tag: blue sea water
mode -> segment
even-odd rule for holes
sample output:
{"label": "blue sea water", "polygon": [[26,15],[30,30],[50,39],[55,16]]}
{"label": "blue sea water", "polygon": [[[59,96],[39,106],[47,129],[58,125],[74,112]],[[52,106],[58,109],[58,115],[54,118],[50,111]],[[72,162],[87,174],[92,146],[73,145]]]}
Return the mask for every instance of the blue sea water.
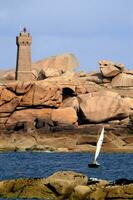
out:
{"label": "blue sea water", "polygon": [[70,170],[85,174],[89,177],[93,177],[103,179],[111,180],[115,180],[121,178],[133,179],[133,153],[101,153],[98,160],[101,164],[99,168],[95,169],[88,168],[88,164],[92,161],[93,157],[93,153],[60,153],[38,152],[8,152],[6,153],[0,153],[0,180],[9,179],[14,179],[23,177],[47,177],[57,171],[64,170]]}

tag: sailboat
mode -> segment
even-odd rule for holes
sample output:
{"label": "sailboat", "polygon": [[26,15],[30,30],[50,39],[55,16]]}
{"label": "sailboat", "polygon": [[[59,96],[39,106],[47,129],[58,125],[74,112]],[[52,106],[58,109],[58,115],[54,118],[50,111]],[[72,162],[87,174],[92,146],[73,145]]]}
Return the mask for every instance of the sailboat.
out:
{"label": "sailboat", "polygon": [[94,159],[95,160],[91,163],[87,165],[92,168],[96,168],[100,166],[100,165],[97,161],[97,159],[99,155],[103,141],[104,137],[104,127],[103,127],[101,132],[97,143],[96,148]]}

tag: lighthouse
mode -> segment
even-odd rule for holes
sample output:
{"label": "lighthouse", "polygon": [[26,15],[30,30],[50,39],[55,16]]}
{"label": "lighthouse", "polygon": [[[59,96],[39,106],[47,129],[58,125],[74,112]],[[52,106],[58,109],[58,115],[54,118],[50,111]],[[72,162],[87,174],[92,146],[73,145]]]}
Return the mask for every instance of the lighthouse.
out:
{"label": "lighthouse", "polygon": [[31,62],[31,50],[32,36],[31,38],[30,33],[27,32],[26,28],[24,28],[23,31],[20,32],[19,36],[16,37],[17,51],[16,69],[16,80],[23,81],[31,81],[32,79]]}

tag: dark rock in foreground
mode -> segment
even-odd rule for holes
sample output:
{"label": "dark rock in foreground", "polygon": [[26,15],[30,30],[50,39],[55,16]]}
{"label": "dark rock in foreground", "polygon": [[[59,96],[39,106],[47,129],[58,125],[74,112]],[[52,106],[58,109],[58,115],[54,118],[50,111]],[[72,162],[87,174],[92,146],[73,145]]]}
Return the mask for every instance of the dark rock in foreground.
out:
{"label": "dark rock in foreground", "polygon": [[99,180],[95,183],[89,179],[88,181],[88,177],[82,174],[77,173],[70,171],[63,171],[61,172],[57,172],[51,176],[45,179],[46,178],[39,178],[23,179],[11,180],[1,181],[0,184],[0,197],[3,198],[23,198],[28,199],[32,198],[52,200],[90,200],[101,200],[108,199],[106,200],[113,199],[133,199],[133,182],[129,183],[119,184],[111,184],[108,182],[104,180]]}

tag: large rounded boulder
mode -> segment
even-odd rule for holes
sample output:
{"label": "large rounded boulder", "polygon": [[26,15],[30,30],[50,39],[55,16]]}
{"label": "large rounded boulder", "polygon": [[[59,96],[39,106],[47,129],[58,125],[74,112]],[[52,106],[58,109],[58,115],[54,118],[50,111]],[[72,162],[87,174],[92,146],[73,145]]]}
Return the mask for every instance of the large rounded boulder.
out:
{"label": "large rounded boulder", "polygon": [[124,99],[120,97],[121,96],[114,92],[104,91],[99,91],[101,92],[96,92],[88,94],[79,95],[80,108],[81,114],[83,119],[96,123],[110,120],[111,119],[121,119],[127,117],[129,114],[130,109],[128,104],[124,101]]}
{"label": "large rounded boulder", "polygon": [[82,174],[71,171],[59,171],[61,172],[57,172],[51,176],[46,179],[46,183],[44,184],[51,186],[51,188],[53,188],[58,194],[63,195],[68,194],[66,195],[70,194],[77,185],[87,185],[88,179],[88,177]]}

